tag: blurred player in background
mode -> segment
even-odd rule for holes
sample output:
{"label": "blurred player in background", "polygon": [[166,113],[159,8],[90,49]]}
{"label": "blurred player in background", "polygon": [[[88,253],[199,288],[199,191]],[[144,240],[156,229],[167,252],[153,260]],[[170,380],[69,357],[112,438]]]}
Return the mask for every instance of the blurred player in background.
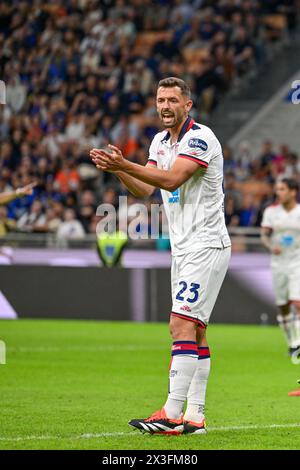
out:
{"label": "blurred player in background", "polygon": [[284,333],[289,347],[289,354],[294,358],[300,354],[300,204],[297,203],[298,185],[296,181],[292,179],[284,178],[276,184],[276,192],[278,203],[270,206],[265,209],[261,225],[261,238],[264,245],[271,253],[271,265],[276,304],[279,309],[279,313],[277,317],[278,322]]}
{"label": "blurred player in background", "polygon": [[[32,183],[17,189],[13,191],[8,191],[0,194],[0,206],[2,205],[8,204],[14,200],[28,195],[32,195],[36,183]],[[12,261],[12,257],[13,253],[12,249],[8,247],[2,246],[0,249],[0,264],[10,264]],[[0,231],[1,233],[1,226]]]}
{"label": "blurred player in background", "polygon": [[14,200],[28,195],[32,195],[34,187],[36,186],[36,183],[31,183],[23,187],[17,189],[13,191],[9,191],[2,193],[0,193],[0,205],[8,204],[9,203]]}
{"label": "blurred player in background", "polygon": [[[126,160],[119,149],[110,145],[110,152],[94,149],[89,153],[97,167],[105,171],[113,171],[135,197],[143,197],[152,194],[156,187],[160,188],[168,220],[172,253],[172,311],[170,319],[170,329],[173,340],[172,357],[169,375],[169,392],[167,400],[162,409],[146,419],[134,419],[128,423],[144,432],[155,434],[199,434],[206,431],[204,411],[206,389],[210,368],[210,353],[206,337],[206,328],[229,264],[231,245],[225,224],[223,207],[224,197],[222,186],[223,178],[223,158],[221,146],[213,132],[207,127],[194,122],[189,115],[192,104],[189,87],[180,79],[172,77],[159,81],[156,100],[158,114],[165,130],[155,135],[149,150],[149,159],[145,167]],[[187,400],[187,407],[183,416],[184,405]]]}

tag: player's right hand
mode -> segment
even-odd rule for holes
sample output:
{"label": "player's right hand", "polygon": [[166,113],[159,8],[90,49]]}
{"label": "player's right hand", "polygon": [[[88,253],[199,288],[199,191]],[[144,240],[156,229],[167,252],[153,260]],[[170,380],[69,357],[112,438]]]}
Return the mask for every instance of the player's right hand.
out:
{"label": "player's right hand", "polygon": [[17,189],[16,192],[17,196],[21,196],[20,197],[27,195],[32,195],[34,187],[38,184],[35,182],[34,182],[22,187]]}
{"label": "player's right hand", "polygon": [[278,246],[276,246],[271,249],[271,253],[275,255],[278,255],[282,253],[282,248]]}

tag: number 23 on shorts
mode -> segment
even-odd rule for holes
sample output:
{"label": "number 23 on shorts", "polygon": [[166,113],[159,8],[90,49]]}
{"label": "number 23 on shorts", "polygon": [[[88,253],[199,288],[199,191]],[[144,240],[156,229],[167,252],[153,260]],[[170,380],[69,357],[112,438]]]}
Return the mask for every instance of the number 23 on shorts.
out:
{"label": "number 23 on shorts", "polygon": [[[199,294],[200,284],[196,283],[190,283],[190,287],[185,281],[180,281],[178,286],[182,286],[180,290],[177,294],[176,296],[176,300],[182,301],[186,300],[188,302],[193,303],[197,301],[199,297]],[[189,294],[193,294],[187,298],[181,294],[183,294],[188,290]]]}

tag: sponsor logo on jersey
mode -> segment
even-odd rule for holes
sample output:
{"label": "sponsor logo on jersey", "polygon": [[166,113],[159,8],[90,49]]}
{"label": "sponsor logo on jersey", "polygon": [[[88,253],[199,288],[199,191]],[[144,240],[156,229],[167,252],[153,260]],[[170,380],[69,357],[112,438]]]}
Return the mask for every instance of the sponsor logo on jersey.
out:
{"label": "sponsor logo on jersey", "polygon": [[190,138],[188,142],[188,146],[192,148],[199,148],[204,151],[205,151],[208,149],[208,145],[205,141],[198,138]]}
{"label": "sponsor logo on jersey", "polygon": [[285,247],[289,247],[293,245],[294,243],[294,237],[291,235],[283,235],[281,239],[280,244]]}
{"label": "sponsor logo on jersey", "polygon": [[179,188],[175,190],[169,198],[168,201],[170,203],[178,203],[180,199],[180,188]]}
{"label": "sponsor logo on jersey", "polygon": [[181,310],[189,312],[191,312],[191,308],[188,306],[183,306],[179,309]]}
{"label": "sponsor logo on jersey", "polygon": [[164,156],[165,154],[164,150],[159,150],[157,153],[157,155],[161,155]]}

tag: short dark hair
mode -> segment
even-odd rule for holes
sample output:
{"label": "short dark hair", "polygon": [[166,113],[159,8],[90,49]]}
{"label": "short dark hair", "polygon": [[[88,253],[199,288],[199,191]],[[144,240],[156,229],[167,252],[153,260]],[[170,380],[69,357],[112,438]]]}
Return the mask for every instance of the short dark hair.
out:
{"label": "short dark hair", "polygon": [[280,180],[280,182],[286,184],[287,186],[290,190],[295,190],[298,194],[299,189],[299,185],[297,181],[291,178],[284,178]]}
{"label": "short dark hair", "polygon": [[158,86],[157,88],[164,87],[168,88],[175,87],[179,87],[181,91],[181,93],[189,98],[191,97],[191,91],[189,87],[184,80],[181,79],[176,77],[168,77],[159,81]]}

